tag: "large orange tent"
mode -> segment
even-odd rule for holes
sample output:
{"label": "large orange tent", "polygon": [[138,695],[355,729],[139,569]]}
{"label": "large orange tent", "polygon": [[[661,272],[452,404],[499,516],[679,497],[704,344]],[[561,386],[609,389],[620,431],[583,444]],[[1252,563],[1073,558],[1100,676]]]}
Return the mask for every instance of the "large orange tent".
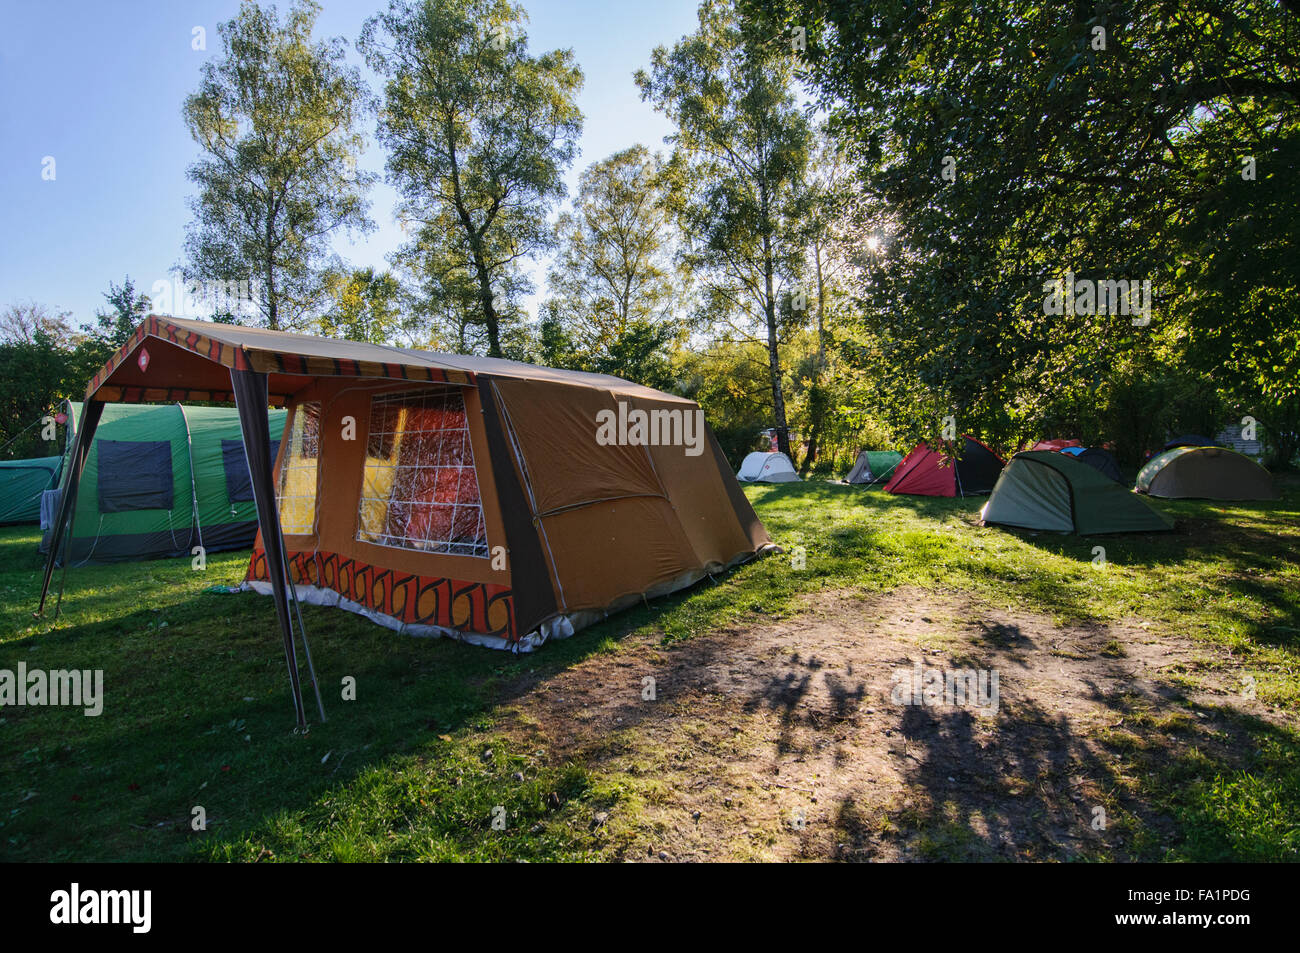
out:
{"label": "large orange tent", "polygon": [[[523,651],[643,599],[674,591],[753,556],[772,545],[694,402],[613,377],[538,367],[505,360],[428,352],[151,315],[90,383],[73,460],[71,499],[105,402],[235,401],[258,509],[259,531],[245,585],[274,595],[300,723],[303,717],[294,643],[297,600],[340,606],[403,632],[446,635]],[[278,462],[269,457],[268,405],[289,406]],[[65,503],[52,533],[63,534],[70,515]],[[41,600],[43,608],[53,566],[47,565]]]}

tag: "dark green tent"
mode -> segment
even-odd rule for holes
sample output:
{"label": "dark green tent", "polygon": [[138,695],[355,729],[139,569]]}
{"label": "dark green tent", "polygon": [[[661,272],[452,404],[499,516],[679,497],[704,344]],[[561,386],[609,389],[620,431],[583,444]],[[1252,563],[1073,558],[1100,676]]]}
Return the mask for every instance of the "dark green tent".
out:
{"label": "dark green tent", "polygon": [[61,455],[41,458],[7,461],[0,461],[0,525],[24,523],[38,523],[40,516],[40,503],[43,492],[57,485],[62,459]]}
{"label": "dark green tent", "polygon": [[1001,474],[981,514],[984,523],[1061,533],[1096,534],[1162,531],[1172,529],[1173,521],[1124,487],[1073,456],[1052,451],[1025,451],[1015,455]]}
{"label": "dark green tent", "polygon": [[[108,403],[104,408],[81,479],[71,530],[71,562],[104,562],[187,555],[200,544],[207,553],[252,546],[257,529],[257,517],[236,408]],[[277,438],[283,428],[286,410],[270,411],[271,434]],[[80,422],[81,403],[68,403],[69,418]],[[48,552],[48,533],[40,548]]]}

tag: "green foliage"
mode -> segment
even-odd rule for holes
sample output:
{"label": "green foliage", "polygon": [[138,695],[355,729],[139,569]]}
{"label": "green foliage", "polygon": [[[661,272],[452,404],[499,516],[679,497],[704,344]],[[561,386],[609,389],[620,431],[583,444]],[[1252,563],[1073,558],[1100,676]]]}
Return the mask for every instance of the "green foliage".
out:
{"label": "green foliage", "polygon": [[1283,735],[1263,738],[1248,767],[1216,771],[1212,778],[1196,778],[1177,798],[1176,814],[1189,833],[1185,842],[1173,850],[1169,859],[1194,862],[1233,861],[1260,862],[1294,862],[1300,855],[1300,751]]}
{"label": "green foliage", "polygon": [[359,71],[345,64],[346,42],[339,37],[314,44],[311,34],[321,7],[310,0],[300,0],[292,5],[283,22],[255,3],[243,3],[234,19],[220,25],[222,56],[204,64],[201,87],[184,102],[184,120],[204,155],[187,173],[200,190],[192,205],[195,218],[187,234],[185,278],[198,281],[250,281],[265,325],[272,329],[306,326],[321,294],[319,263],[328,256],[330,239],[338,230],[363,231],[371,228],[365,195],[375,176],[356,167],[365,142],[357,127],[370,105]]}
{"label": "green foliage", "polygon": [[110,290],[105,296],[114,310],[98,314],[98,331],[72,328],[69,314],[53,314],[42,305],[32,303],[10,306],[0,313],[0,449],[0,459],[19,459],[54,455],[63,451],[64,427],[56,427],[53,442],[43,439],[49,434],[40,421],[48,414],[58,414],[63,399],[81,400],[88,382],[120,345],[123,328],[131,328],[129,315],[147,309],[148,298],[134,293],[134,285],[128,276],[120,288],[110,282]]}
{"label": "green foliage", "polygon": [[789,433],[783,386],[782,336],[805,315],[789,307],[788,296],[802,276],[804,253],[801,216],[807,196],[805,173],[809,159],[810,125],[796,101],[791,62],[780,47],[738,15],[728,0],[706,0],[699,9],[699,29],[670,48],[658,47],[652,54],[650,71],[637,71],[636,80],[644,97],[675,124],[674,153],[666,174],[673,187],[672,206],[683,234],[690,238],[683,258],[700,283],[700,324],[731,343],[760,342],[766,347],[771,418],[783,451],[789,453]]}
{"label": "green foliage", "polygon": [[[592,164],[582,174],[572,211],[560,215],[556,227],[560,250],[548,277],[550,296],[544,306],[543,348],[566,361],[565,366],[584,366],[660,388],[672,383],[665,351],[677,341],[680,323],[672,313],[684,297],[683,281],[671,258],[677,244],[659,159],[642,146],[635,146]],[[571,354],[565,354],[555,332],[561,328]]]}
{"label": "green foliage", "polygon": [[[1045,433],[1057,421],[1078,415],[1090,391],[1095,406],[1126,376],[1184,377],[1180,390],[1196,390],[1207,376],[1219,392],[1278,422],[1296,379],[1297,342],[1294,330],[1296,211],[1287,191],[1294,178],[1300,19],[1278,4],[1253,0],[1187,4],[1177,0],[1060,8],[1024,2],[984,5],[942,0],[922,4],[893,0],[865,5],[839,0],[780,0],[743,4],[777,36],[803,26],[809,41],[799,59],[860,171],[866,200],[858,211],[859,233],[884,236],[882,251],[859,284],[864,335],[873,339],[881,364],[863,363],[864,372],[893,371],[882,407],[896,428],[918,438],[934,434],[945,414],[1003,444]],[[1150,324],[1134,326],[1128,314],[1047,315],[1044,285],[1068,272],[1087,280],[1151,280],[1154,296]],[[1241,175],[1245,156],[1257,157],[1257,179],[1247,182]]]}
{"label": "green foliage", "polygon": [[109,290],[104,296],[110,306],[110,310],[96,312],[99,339],[112,349],[104,360],[114,351],[124,345],[136,328],[149,313],[151,305],[149,296],[137,292],[131,278],[127,276],[120,287],[110,281]]}
{"label": "green foliage", "polygon": [[519,262],[551,245],[554,237],[546,222],[547,211],[566,193],[562,175],[573,159],[583,120],[575,99],[584,79],[568,49],[532,56],[528,51],[523,9],[504,0],[393,0],[386,11],[367,20],[359,44],[370,66],[386,78],[378,135],[388,150],[388,176],[401,195],[399,214],[415,231],[397,259],[419,288],[423,315],[441,338],[454,340],[460,350],[485,349],[491,357],[503,355],[503,327],[519,320],[517,300],[531,288]]}
{"label": "green foliage", "polygon": [[319,332],[326,336],[379,344],[393,344],[405,326],[401,308],[401,287],[394,275],[387,271],[378,274],[373,267],[349,270],[329,270],[323,278],[331,304],[319,320]]}

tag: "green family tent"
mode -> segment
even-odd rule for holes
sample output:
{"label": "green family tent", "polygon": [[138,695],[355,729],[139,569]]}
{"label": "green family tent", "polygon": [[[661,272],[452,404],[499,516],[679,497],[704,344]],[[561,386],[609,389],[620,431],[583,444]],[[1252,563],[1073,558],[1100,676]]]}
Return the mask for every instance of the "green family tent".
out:
{"label": "green family tent", "polygon": [[1025,451],[1015,455],[1002,472],[981,515],[984,524],[1085,535],[1131,532],[1165,531],[1173,528],[1173,521],[1118,483],[1074,456],[1053,451]]}
{"label": "green family tent", "polygon": [[1226,448],[1184,444],[1159,454],[1147,462],[1137,476],[1136,487],[1138,492],[1161,498],[1193,498],[1217,500],[1270,500],[1278,498],[1267,470],[1244,455]]}
{"label": "green family tent", "polygon": [[860,452],[845,481],[850,484],[870,484],[888,476],[903,458],[900,453],[889,451],[864,451]]}
{"label": "green family tent", "polygon": [[[178,405],[109,404],[104,409],[82,474],[68,535],[71,545],[60,544],[60,557],[73,563],[107,562],[187,555],[198,545],[207,553],[252,546],[257,530],[257,516],[236,408]],[[271,435],[282,433],[286,410],[270,411]],[[81,422],[82,404],[68,403],[69,419]],[[42,540],[41,552],[49,552],[49,531]],[[279,441],[272,440],[272,459]]]}
{"label": "green family tent", "polygon": [[0,462],[0,525],[39,522],[41,495],[57,485],[63,457],[57,456]]}

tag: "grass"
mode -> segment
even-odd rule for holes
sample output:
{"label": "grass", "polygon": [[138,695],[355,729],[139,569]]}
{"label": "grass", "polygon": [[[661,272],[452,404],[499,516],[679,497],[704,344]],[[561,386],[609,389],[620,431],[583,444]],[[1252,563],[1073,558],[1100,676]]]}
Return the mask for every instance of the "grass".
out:
{"label": "grass", "polygon": [[[544,749],[524,750],[502,730],[503,712],[536,680],[591,656],[617,655],[630,634],[651,635],[669,646],[696,635],[800,612],[804,597],[822,590],[879,592],[905,586],[938,592],[963,592],[1000,607],[1029,606],[1058,620],[1144,624],[1154,636],[1170,631],[1231,650],[1231,664],[1266,704],[1294,710],[1300,699],[1300,494],[1292,483],[1278,502],[1265,504],[1161,503],[1179,522],[1177,533],[1092,539],[1015,533],[976,525],[979,502],[892,496],[859,488],[812,482],[746,489],[776,542],[806,548],[806,569],[793,570],[788,556],[758,560],[717,581],[624,613],[531,656],[515,656],[443,640],[404,639],[347,612],[303,606],[329,720],[295,735],[271,599],[207,590],[240,582],[248,553],[211,554],[202,573],[184,559],[70,569],[60,620],[32,618],[42,570],[34,528],[0,528],[0,669],[104,669],[105,713],[97,719],[67,708],[0,708],[0,860],[576,860],[604,858],[637,824],[657,781],[559,761]],[[1124,752],[1131,790],[1173,833],[1137,832],[1133,856],[1145,859],[1295,859],[1300,821],[1300,742],[1294,734],[1254,718],[1239,721],[1253,744],[1232,762],[1172,742],[1188,734],[1185,723],[1163,711],[1166,721],[1103,738]],[[970,832],[938,813],[920,840],[927,860],[970,857]],[[341,701],[342,679],[356,680],[356,701]],[[207,830],[192,829],[201,806]],[[1193,685],[1204,671],[1179,676]]]}

